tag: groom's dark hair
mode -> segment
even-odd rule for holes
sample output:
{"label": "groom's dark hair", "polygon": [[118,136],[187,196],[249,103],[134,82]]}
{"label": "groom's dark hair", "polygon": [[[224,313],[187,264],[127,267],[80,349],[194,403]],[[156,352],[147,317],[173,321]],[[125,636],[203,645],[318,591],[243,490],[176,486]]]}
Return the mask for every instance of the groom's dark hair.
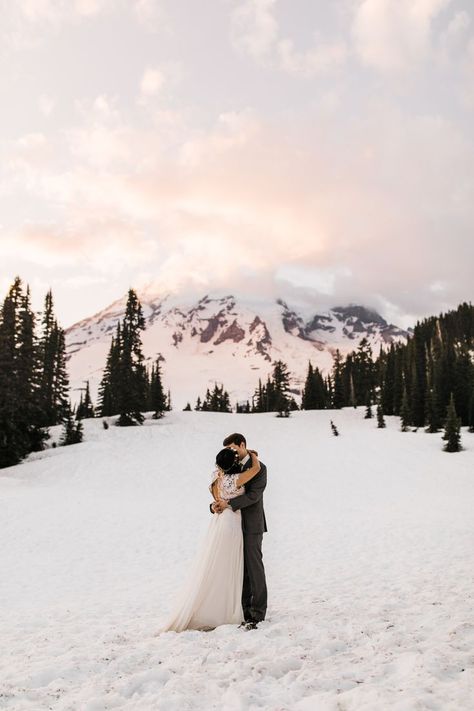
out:
{"label": "groom's dark hair", "polygon": [[242,434],[238,433],[233,433],[225,438],[223,441],[223,446],[226,447],[232,444],[239,446],[243,443],[246,448],[246,440],[244,436]]}

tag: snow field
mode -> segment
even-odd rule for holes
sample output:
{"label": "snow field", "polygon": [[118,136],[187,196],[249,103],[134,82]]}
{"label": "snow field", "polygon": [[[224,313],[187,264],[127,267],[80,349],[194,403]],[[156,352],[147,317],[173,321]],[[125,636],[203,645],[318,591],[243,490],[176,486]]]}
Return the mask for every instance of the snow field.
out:
{"label": "snow field", "polygon": [[[85,420],[85,443],[31,455],[26,463],[0,471],[2,514],[0,521],[0,709],[103,711],[107,709],[178,711],[208,709],[292,711],[469,710],[474,708],[474,628],[473,605],[474,537],[474,435],[463,432],[464,451],[458,454],[442,453],[440,435],[398,432],[398,419],[387,418],[387,430],[377,430],[375,420],[363,420],[364,409],[296,413],[286,420],[269,414],[255,415],[173,412],[161,421],[147,420],[142,428],[102,428],[101,420]],[[263,546],[269,592],[268,617],[258,630],[246,632],[227,625],[213,631],[155,634],[173,603],[209,521],[207,488],[214,458],[225,434],[242,430],[268,467],[269,482],[264,496],[268,527]],[[329,419],[337,424],[341,437],[331,436]]]}

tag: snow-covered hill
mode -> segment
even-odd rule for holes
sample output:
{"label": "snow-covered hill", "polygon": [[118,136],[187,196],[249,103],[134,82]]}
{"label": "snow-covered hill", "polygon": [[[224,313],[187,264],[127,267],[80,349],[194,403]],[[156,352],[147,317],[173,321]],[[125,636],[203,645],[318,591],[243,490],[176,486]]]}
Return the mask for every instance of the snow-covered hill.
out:
{"label": "snow-covered hill", "polygon": [[[0,471],[0,553],[0,707],[6,711],[151,711],[210,711],[363,711],[470,711],[474,706],[474,628],[473,615],[474,523],[474,435],[463,432],[465,451],[455,455],[441,452],[441,436],[399,431],[399,420],[387,417],[387,430],[380,430],[359,410],[296,412],[287,421],[274,416],[173,412],[160,421],[146,420],[144,427],[103,429],[100,420],[85,420],[85,443],[34,454],[23,464]],[[169,612],[209,521],[208,473],[224,436],[232,431],[243,431],[269,469],[265,501],[268,529],[263,546],[269,592],[268,619],[250,633],[226,625],[214,631],[154,634]],[[329,419],[337,424],[341,437],[331,436]]]}
{"label": "snow-covered hill", "polygon": [[[260,378],[266,379],[274,360],[283,359],[293,373],[292,387],[297,394],[303,385],[309,359],[326,372],[331,367],[333,355],[337,347],[344,354],[357,348],[361,338],[367,338],[376,354],[382,344],[406,339],[408,333],[387,322],[377,313],[361,306],[336,307],[326,312],[306,308],[305,312],[290,306],[284,300],[260,301],[223,294],[214,294],[187,300],[180,295],[157,297],[144,292],[140,296],[146,321],[146,330],[143,335],[144,352],[149,361],[161,356],[165,388],[170,388],[174,405],[180,409],[189,401],[193,404],[214,382],[223,383],[230,394],[232,402],[245,400],[253,394]],[[79,388],[84,387],[84,380],[89,379],[95,396],[117,321],[123,317],[126,301],[125,297],[103,311],[72,326],[66,333],[73,400],[78,398]]]}

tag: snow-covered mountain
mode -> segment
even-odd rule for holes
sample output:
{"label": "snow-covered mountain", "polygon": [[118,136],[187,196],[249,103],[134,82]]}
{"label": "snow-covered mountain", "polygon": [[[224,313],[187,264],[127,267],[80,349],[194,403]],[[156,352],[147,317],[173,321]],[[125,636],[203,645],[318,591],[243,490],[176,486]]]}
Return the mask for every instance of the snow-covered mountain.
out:
{"label": "snow-covered mountain", "polygon": [[[219,293],[208,294],[199,298],[185,298],[181,295],[152,296],[146,293],[139,294],[146,322],[146,329],[143,334],[144,353],[148,361],[161,357],[164,385],[171,390],[173,403],[177,407],[183,407],[188,400],[192,403],[216,382],[223,383],[234,401],[247,399],[254,391],[259,378],[266,379],[274,361],[280,358],[287,363],[293,375],[293,389],[297,395],[303,384],[309,360],[326,372],[331,367],[334,353],[337,348],[344,354],[356,349],[362,338],[367,338],[375,352],[383,345],[406,339],[408,332],[386,322],[377,312],[358,305],[338,306],[326,311],[291,306],[283,300],[259,300]],[[86,379],[90,381],[92,393],[96,393],[117,321],[124,316],[126,295],[102,311],[75,324],[65,331],[73,396],[77,396]]]}

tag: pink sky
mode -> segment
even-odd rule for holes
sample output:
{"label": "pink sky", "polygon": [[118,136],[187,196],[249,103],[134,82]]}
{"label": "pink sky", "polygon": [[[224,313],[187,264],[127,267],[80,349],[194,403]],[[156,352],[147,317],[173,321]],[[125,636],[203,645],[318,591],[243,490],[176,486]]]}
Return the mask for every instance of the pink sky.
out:
{"label": "pink sky", "polygon": [[315,302],[315,309],[353,301],[374,307],[401,326],[472,298],[474,199],[474,30],[469,3],[453,0],[344,0],[332,3],[280,0],[204,0],[197,5],[178,0],[19,0],[2,11],[0,93],[2,108],[0,183],[0,288],[3,294],[17,273],[31,284],[37,308],[51,285],[64,326],[101,309],[129,288],[154,284],[157,290],[192,288],[199,294],[220,286],[271,296],[281,293]]}

